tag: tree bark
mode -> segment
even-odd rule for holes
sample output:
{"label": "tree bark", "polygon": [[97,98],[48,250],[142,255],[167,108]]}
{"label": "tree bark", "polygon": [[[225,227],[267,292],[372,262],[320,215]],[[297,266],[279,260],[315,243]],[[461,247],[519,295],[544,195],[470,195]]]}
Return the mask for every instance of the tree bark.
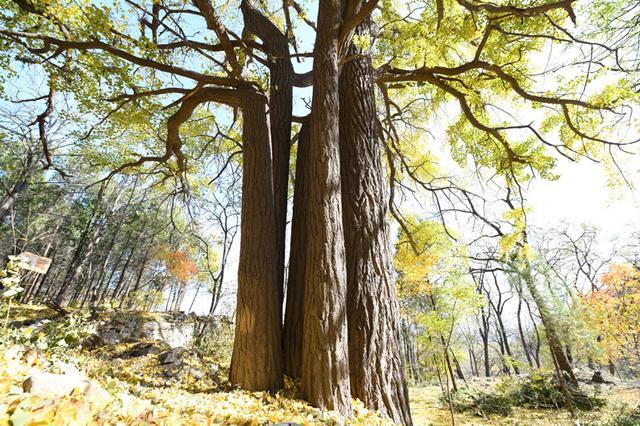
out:
{"label": "tree bark", "polygon": [[25,180],[20,182],[13,186],[11,190],[0,202],[0,223],[8,216],[16,201],[19,194],[28,186],[28,182]]}
{"label": "tree bark", "polygon": [[477,361],[475,351],[474,352],[471,342],[470,345],[468,349],[469,358],[469,362],[472,376],[474,376],[478,377],[479,375]]}
{"label": "tree bark", "polygon": [[531,321],[534,332],[535,338],[535,345],[532,351],[532,355],[536,363],[536,367],[539,369],[541,368],[540,357],[541,341],[539,331],[529,303],[526,299],[523,299],[527,307],[529,317]]}
{"label": "tree bark", "polygon": [[15,204],[19,195],[28,187],[30,178],[35,171],[33,166],[34,156],[33,150],[29,149],[23,171],[20,175],[18,180],[5,195],[0,201],[0,225],[3,221]]}
{"label": "tree bark", "polygon": [[466,379],[462,370],[462,369],[461,365],[454,352],[450,349],[452,360],[453,358],[456,374],[458,378],[466,383]]}
{"label": "tree bark", "polygon": [[303,351],[301,373],[303,398],[320,408],[334,410],[347,415],[352,412],[349,373],[346,301],[346,277],[341,199],[339,150],[338,41],[341,23],[342,5],[340,0],[320,0],[318,8],[317,32],[314,53],[313,95],[310,121],[309,148],[309,200],[307,262],[304,297]]}
{"label": "tree bark", "polygon": [[270,71],[269,102],[269,113],[272,153],[273,188],[274,194],[278,275],[280,302],[281,308],[283,299],[284,270],[287,206],[289,182],[289,170],[293,91],[293,78],[294,72],[290,57],[287,36],[280,31],[271,21],[254,8],[248,0],[243,0],[241,4],[245,25],[247,29],[262,39],[264,47],[269,54],[268,66]]}
{"label": "tree bark", "polygon": [[[342,68],[340,79],[340,154],[343,216],[347,273],[347,290],[349,355],[352,396],[362,401],[369,408],[378,410],[396,422],[406,425],[411,424],[407,384],[404,375],[404,358],[402,348],[402,333],[398,306],[396,300],[391,251],[386,220],[386,200],[384,184],[385,171],[381,157],[382,149],[378,132],[372,66],[370,52],[359,49],[352,45],[347,55],[350,59]],[[369,22],[359,25],[358,33],[365,36],[369,31]]]}
{"label": "tree bark", "polygon": [[530,355],[529,345],[527,344],[522,323],[521,315],[522,307],[522,296],[519,292],[518,296],[517,319],[518,329],[522,347],[529,365],[530,369],[533,369],[533,362]]}
{"label": "tree bark", "polygon": [[241,101],[243,116],[243,189],[241,220],[241,241],[239,262],[235,338],[230,373],[230,382],[249,390],[277,390],[283,386],[281,337],[281,321],[279,303],[278,277],[272,171],[269,129],[266,119],[266,99],[256,92],[248,92]]}
{"label": "tree bark", "polygon": [[523,281],[526,285],[539,312],[542,324],[543,324],[550,350],[557,362],[559,369],[568,376],[568,380],[573,386],[577,386],[578,383],[570,363],[562,347],[562,344],[557,333],[555,322],[541,294],[539,293],[529,266],[522,272]]}
{"label": "tree bark", "polygon": [[404,351],[406,363],[408,367],[410,378],[415,382],[420,383],[423,379],[418,361],[416,342],[416,335],[413,324],[409,320],[405,319],[402,322],[404,346]]}
{"label": "tree bark", "polygon": [[[90,257],[96,244],[99,242],[101,226],[98,222],[98,213],[101,197],[98,195],[97,203],[92,216],[86,226],[75,250],[73,256],[66,272],[60,288],[55,297],[55,302],[61,306],[65,304],[71,293],[73,287],[82,273],[85,260]],[[91,237],[88,236],[93,227],[93,232]]]}
{"label": "tree bark", "polygon": [[301,127],[298,138],[294,192],[293,213],[291,229],[291,236],[285,317],[283,332],[284,368],[287,375],[294,378],[299,378],[302,359],[302,350],[304,311],[303,312],[307,248],[307,234],[305,228],[307,218],[309,214],[308,207],[308,195],[310,182],[308,178],[309,156],[309,127],[307,118]]}
{"label": "tree bark", "polygon": [[489,350],[490,315],[485,314],[484,308],[480,308],[481,327],[479,328],[479,332],[481,336],[483,347],[483,353],[484,371],[485,377],[490,377],[491,375],[490,369],[491,370]]}

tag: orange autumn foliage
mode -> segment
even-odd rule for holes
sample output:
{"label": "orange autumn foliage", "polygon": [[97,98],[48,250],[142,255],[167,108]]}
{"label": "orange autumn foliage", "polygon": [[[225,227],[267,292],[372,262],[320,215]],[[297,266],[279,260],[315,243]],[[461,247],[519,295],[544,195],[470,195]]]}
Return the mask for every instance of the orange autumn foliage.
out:
{"label": "orange autumn foliage", "polygon": [[640,270],[629,264],[611,264],[607,272],[601,278],[602,286],[599,290],[591,291],[581,296],[587,312],[588,322],[599,333],[598,340],[604,356],[603,361],[626,361],[632,368],[640,366]]}
{"label": "orange autumn foliage", "polygon": [[191,260],[187,251],[178,249],[171,249],[168,245],[163,245],[157,250],[156,257],[160,260],[164,262],[167,269],[172,276],[178,281],[182,283],[185,283],[191,280],[198,272],[197,265]]}

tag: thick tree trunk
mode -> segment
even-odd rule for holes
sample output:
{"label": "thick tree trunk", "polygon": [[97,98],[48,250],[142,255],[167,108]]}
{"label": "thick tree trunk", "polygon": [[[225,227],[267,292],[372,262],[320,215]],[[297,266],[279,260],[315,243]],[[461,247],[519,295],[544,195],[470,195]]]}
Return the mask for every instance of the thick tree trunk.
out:
{"label": "thick tree trunk", "polygon": [[288,193],[290,148],[293,95],[293,80],[294,72],[289,53],[288,38],[273,23],[253,7],[249,0],[243,0],[241,6],[246,28],[262,39],[269,56],[268,66],[270,71],[269,104],[269,113],[272,153],[273,188],[274,195],[278,274],[280,301],[282,307],[285,263],[285,248],[287,205]]}
{"label": "thick tree trunk", "polygon": [[235,338],[230,373],[230,383],[251,390],[276,390],[282,387],[283,381],[279,295],[274,206],[269,128],[266,119],[266,100],[259,94],[250,92],[242,99],[243,123],[243,189],[241,220],[241,239],[238,280]]}
{"label": "thick tree trunk", "polygon": [[302,126],[298,137],[294,193],[293,215],[291,229],[291,236],[285,317],[283,332],[284,364],[285,372],[288,376],[296,378],[300,376],[300,371],[302,359],[302,350],[304,311],[303,310],[306,267],[307,245],[306,221],[309,215],[307,202],[310,182],[308,178],[309,156],[309,130],[308,118]]}
{"label": "thick tree trunk", "polygon": [[308,238],[304,302],[303,351],[301,372],[303,397],[314,405],[346,414],[351,414],[351,396],[349,374],[346,293],[346,277],[341,199],[339,150],[338,41],[341,22],[342,6],[340,0],[319,0],[317,27],[323,30],[317,32],[314,53],[313,96],[310,121],[309,148],[309,211],[307,229]]}
{"label": "thick tree trunk", "polygon": [[[347,270],[347,295],[349,339],[349,355],[352,396],[363,401],[368,408],[378,410],[396,422],[406,425],[411,424],[407,385],[404,375],[404,364],[402,346],[402,333],[398,306],[396,302],[391,251],[386,220],[386,201],[384,183],[385,170],[381,158],[382,149],[377,129],[373,72],[370,54],[352,46],[348,53],[349,60],[342,68],[340,79],[340,151],[343,216]],[[368,34],[368,22],[361,25],[358,32],[364,35]]]}

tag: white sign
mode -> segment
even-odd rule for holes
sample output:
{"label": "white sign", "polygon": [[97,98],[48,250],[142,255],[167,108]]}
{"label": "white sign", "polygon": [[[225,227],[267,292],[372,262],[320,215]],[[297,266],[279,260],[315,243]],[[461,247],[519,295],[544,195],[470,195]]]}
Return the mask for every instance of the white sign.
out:
{"label": "white sign", "polygon": [[22,252],[19,257],[18,266],[23,269],[35,272],[41,274],[46,274],[50,267],[52,262],[52,259],[45,257],[39,256],[33,253],[29,252]]}

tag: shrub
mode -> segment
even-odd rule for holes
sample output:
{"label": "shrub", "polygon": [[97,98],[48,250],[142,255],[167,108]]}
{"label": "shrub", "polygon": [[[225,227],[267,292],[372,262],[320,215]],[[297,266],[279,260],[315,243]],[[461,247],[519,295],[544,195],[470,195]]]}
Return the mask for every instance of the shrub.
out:
{"label": "shrub", "polygon": [[518,390],[514,394],[514,405],[521,406],[527,408],[559,408],[566,405],[564,394],[556,380],[549,375],[535,373],[530,376],[529,380],[525,381],[520,385]]}
{"label": "shrub", "polygon": [[[535,373],[530,376],[528,380],[522,383],[514,395],[514,404],[526,408],[567,408],[569,404],[561,387],[555,375]],[[606,400],[598,395],[588,395],[580,390],[568,385],[567,389],[572,403],[575,408],[586,411],[601,408],[606,404]]]}
{"label": "shrub", "polygon": [[605,426],[636,426],[640,425],[640,405],[638,407],[630,411],[625,408],[621,409],[619,413],[612,419],[607,422]]}
{"label": "shrub", "polygon": [[95,323],[90,320],[90,313],[86,310],[81,311],[75,311],[54,320],[44,319],[41,323],[28,326],[9,329],[3,334],[1,343],[8,344],[16,344],[32,346],[40,350],[61,351],[66,348],[79,346],[88,338],[95,333]]}
{"label": "shrub", "polygon": [[194,348],[202,353],[214,359],[220,366],[229,366],[231,358],[233,345],[234,333],[233,323],[225,318],[217,318],[204,324],[204,328],[196,337],[194,343]]}
{"label": "shrub", "polygon": [[[548,374],[534,373],[524,381],[517,381],[511,378],[506,378],[488,391],[466,388],[452,394],[453,409],[459,412],[472,412],[479,416],[496,415],[506,416],[510,415],[514,406],[537,409],[552,408],[568,408],[569,404],[562,389],[554,376]],[[578,389],[570,387],[568,389],[573,407],[585,411],[601,408],[606,404],[606,400],[598,395],[588,395]],[[448,400],[445,395],[442,399],[442,403],[448,406]]]}
{"label": "shrub", "polygon": [[[454,410],[458,412],[471,412],[478,416],[485,417],[489,415],[509,416],[512,412],[512,404],[508,395],[496,392],[488,392],[466,388],[451,394],[451,397]],[[441,400],[441,404],[448,405],[448,399],[445,394]]]}

